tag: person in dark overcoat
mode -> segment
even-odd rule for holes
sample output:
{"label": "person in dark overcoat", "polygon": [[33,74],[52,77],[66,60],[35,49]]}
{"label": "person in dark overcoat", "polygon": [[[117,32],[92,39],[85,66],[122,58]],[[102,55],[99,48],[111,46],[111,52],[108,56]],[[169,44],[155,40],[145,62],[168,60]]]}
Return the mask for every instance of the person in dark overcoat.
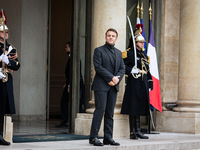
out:
{"label": "person in dark overcoat", "polygon": [[[17,52],[15,47],[7,42],[8,36],[8,28],[5,24],[5,36],[4,33],[3,22],[0,22],[0,73],[1,71],[0,78],[1,78],[0,83],[0,145],[10,145],[10,143],[4,140],[3,135],[4,122],[4,118],[5,114],[14,114],[16,113],[15,108],[14,98],[13,89],[13,81],[12,74],[11,76],[12,71],[16,71],[20,68],[20,64],[17,57]],[[5,42],[6,48],[4,48],[4,40],[5,38]],[[1,76],[2,72],[4,74],[3,79]],[[2,19],[2,14],[0,14],[0,15]],[[4,52],[5,49],[5,54]]]}
{"label": "person in dark overcoat", "polygon": [[[91,128],[90,135],[89,143],[95,145],[95,146],[112,145],[119,146],[120,144],[114,141],[113,138],[113,122],[114,108],[116,103],[117,93],[119,90],[119,84],[124,75],[125,71],[125,68],[124,63],[122,57],[121,51],[114,47],[116,41],[118,36],[118,34],[116,30],[112,28],[111,28],[106,31],[105,38],[106,42],[103,46],[97,47],[94,51],[93,60],[94,66],[96,73],[93,81],[92,88],[93,92],[94,90],[95,102],[95,110],[93,116]],[[102,120],[102,119],[104,115],[104,139],[102,144],[98,138],[98,134]]]}
{"label": "person in dark overcoat", "polygon": [[135,64],[135,59],[134,48],[132,47],[130,48],[126,51],[122,52],[122,54],[126,70],[125,74],[128,75],[123,101],[121,110],[121,114],[125,114],[129,115],[130,133],[130,138],[133,139],[138,139],[138,137],[142,139],[148,139],[148,137],[143,135],[141,132],[140,125],[140,116],[148,116],[150,115],[149,108],[149,90],[153,90],[153,83],[151,75],[149,69],[149,63],[148,58],[146,54],[143,50],[144,44],[145,39],[144,38],[140,33],[136,32],[135,38],[137,66],[137,68],[134,68]]}
{"label": "person in dark overcoat", "polygon": [[[68,107],[69,101],[70,85],[70,70],[71,60],[70,62],[71,54],[71,42],[67,42],[65,46],[65,50],[68,56],[68,58],[65,70],[65,75],[66,81],[63,87],[63,92],[62,94],[60,106],[61,110],[61,118],[62,122],[58,125],[54,126],[57,127],[68,127],[69,124],[68,119],[69,118],[68,115],[69,108]],[[84,104],[84,87],[83,78],[81,72],[81,59],[80,62],[80,95],[79,112],[84,112],[86,111],[82,108]]]}
{"label": "person in dark overcoat", "polygon": [[61,118],[62,122],[58,125],[54,126],[57,127],[68,127],[68,109],[69,111],[68,106],[69,100],[70,84],[70,80],[69,82],[70,76],[70,62],[71,46],[71,42],[67,42],[65,46],[65,50],[68,56],[68,59],[65,70],[65,75],[66,81],[63,87],[63,91],[61,99],[60,108],[61,106]]}

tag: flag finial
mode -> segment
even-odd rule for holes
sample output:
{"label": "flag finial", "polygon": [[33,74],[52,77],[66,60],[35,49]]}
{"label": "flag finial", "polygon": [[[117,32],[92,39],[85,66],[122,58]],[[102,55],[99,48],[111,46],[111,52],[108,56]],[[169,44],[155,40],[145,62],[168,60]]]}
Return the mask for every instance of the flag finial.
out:
{"label": "flag finial", "polygon": [[141,19],[143,19],[143,9],[144,11],[143,7],[143,3],[142,1],[141,7],[140,11],[141,9]]}
{"label": "flag finial", "polygon": [[139,11],[140,7],[139,4],[139,0],[138,0],[137,11],[137,18],[139,18]]}
{"label": "flag finial", "polygon": [[[4,31],[4,27],[5,27],[5,31],[9,31],[9,30],[6,24],[7,23],[7,18],[5,14],[5,11],[2,8],[0,13],[0,31]],[[3,25],[3,24],[5,24]],[[5,26],[4,26],[5,25]]]}
{"label": "flag finial", "polygon": [[152,16],[152,12],[151,3],[150,4],[149,11],[150,19],[151,21]]}

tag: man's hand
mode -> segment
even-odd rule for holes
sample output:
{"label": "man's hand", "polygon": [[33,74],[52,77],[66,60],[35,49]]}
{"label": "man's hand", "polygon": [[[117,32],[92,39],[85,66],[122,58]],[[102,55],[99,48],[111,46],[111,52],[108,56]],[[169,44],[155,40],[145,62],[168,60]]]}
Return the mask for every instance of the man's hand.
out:
{"label": "man's hand", "polygon": [[13,56],[9,56],[8,58],[14,60],[17,58],[18,58],[18,56],[17,52],[15,53],[9,53],[11,54],[15,54]]}
{"label": "man's hand", "polygon": [[118,84],[120,76],[114,76],[112,79],[112,80],[115,85]]}
{"label": "man's hand", "polygon": [[68,93],[70,93],[70,87],[68,85]]}
{"label": "man's hand", "polygon": [[115,83],[112,81],[111,80],[108,84],[111,86],[115,86]]}
{"label": "man's hand", "polygon": [[64,84],[63,89],[65,88],[66,84]]}

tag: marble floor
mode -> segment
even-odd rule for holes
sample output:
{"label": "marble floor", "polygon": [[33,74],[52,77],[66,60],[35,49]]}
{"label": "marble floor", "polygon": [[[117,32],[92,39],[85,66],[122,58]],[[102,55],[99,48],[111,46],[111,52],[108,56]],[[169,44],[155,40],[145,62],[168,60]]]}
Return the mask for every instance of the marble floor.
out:
{"label": "marble floor", "polygon": [[57,119],[52,119],[45,121],[29,122],[25,122],[13,121],[13,135],[28,135],[45,134],[57,134],[68,133],[68,128],[64,127],[59,128],[54,126],[61,124],[61,120]]}

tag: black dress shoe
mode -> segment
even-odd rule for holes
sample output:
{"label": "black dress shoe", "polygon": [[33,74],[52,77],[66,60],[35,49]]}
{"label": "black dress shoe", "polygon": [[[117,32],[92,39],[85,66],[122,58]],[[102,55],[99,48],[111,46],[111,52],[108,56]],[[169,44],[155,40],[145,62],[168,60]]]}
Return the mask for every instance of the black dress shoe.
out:
{"label": "black dress shoe", "polygon": [[100,142],[100,141],[96,136],[95,138],[91,138],[89,139],[89,143],[94,145],[95,146],[104,146],[104,144]]}
{"label": "black dress shoe", "polygon": [[149,139],[149,137],[148,136],[144,136],[141,132],[142,131],[137,131],[137,134],[138,138],[143,139]]}
{"label": "black dress shoe", "polygon": [[135,132],[132,133],[131,131],[130,138],[131,139],[136,139],[137,141],[138,138]]}
{"label": "black dress shoe", "polygon": [[104,145],[112,145],[119,146],[121,144],[116,142],[112,139],[104,139],[103,141]]}
{"label": "black dress shoe", "polygon": [[0,136],[0,145],[4,145],[9,146],[10,144],[10,142],[5,141],[1,135]]}
{"label": "black dress shoe", "polygon": [[63,121],[61,124],[54,126],[57,127],[68,127],[68,122]]}

